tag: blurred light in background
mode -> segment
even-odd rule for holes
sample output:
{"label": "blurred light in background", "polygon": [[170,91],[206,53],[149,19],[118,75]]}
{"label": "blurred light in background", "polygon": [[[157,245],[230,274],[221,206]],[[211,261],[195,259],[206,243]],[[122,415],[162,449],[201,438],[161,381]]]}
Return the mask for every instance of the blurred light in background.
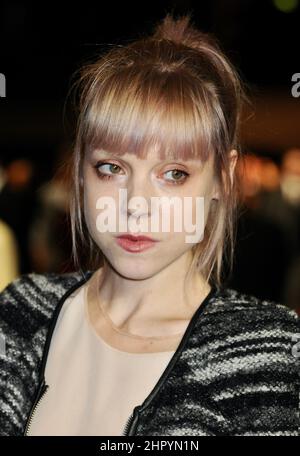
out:
{"label": "blurred light in background", "polygon": [[288,200],[291,204],[300,205],[300,148],[291,148],[285,152],[282,161],[282,179],[281,186],[284,197]]}
{"label": "blurred light in background", "polygon": [[297,8],[299,4],[299,0],[273,0],[273,3],[276,8],[281,11],[287,13],[292,12]]}

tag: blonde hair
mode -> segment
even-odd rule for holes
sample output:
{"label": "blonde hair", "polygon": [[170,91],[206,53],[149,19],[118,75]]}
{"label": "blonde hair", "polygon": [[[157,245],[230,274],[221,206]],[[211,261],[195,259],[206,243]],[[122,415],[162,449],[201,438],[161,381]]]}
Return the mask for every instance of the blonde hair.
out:
{"label": "blonde hair", "polygon": [[79,245],[82,252],[87,252],[85,267],[91,270],[97,269],[106,259],[90,235],[84,219],[82,177],[82,161],[89,149],[100,147],[115,154],[131,153],[144,158],[154,146],[161,157],[199,158],[205,162],[213,153],[215,174],[219,187],[220,199],[211,205],[203,240],[192,247],[193,259],[190,271],[200,270],[206,279],[222,285],[222,263],[226,256],[228,247],[230,268],[232,268],[239,187],[237,172],[231,184],[229,151],[236,148],[239,160],[242,156],[238,137],[242,103],[247,98],[237,71],[222,52],[216,38],[195,28],[191,23],[190,13],[176,19],[168,13],[163,20],[155,26],[151,36],[141,36],[125,45],[115,45],[107,51],[81,67],[75,74],[77,78],[71,90],[75,89],[74,105],[77,109],[77,122],[71,162],[70,217],[73,249],[72,253],[74,263],[82,272],[82,263],[79,258]]}

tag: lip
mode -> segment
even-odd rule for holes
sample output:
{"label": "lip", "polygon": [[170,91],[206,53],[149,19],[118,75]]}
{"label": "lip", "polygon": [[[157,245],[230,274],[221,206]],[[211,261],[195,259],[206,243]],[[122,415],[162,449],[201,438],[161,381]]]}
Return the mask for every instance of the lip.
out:
{"label": "lip", "polygon": [[116,241],[119,246],[128,252],[137,253],[144,251],[154,246],[158,241],[146,236],[137,236],[125,234],[126,235],[123,235],[117,236]]}
{"label": "lip", "polygon": [[123,235],[117,236],[118,239],[127,239],[131,241],[137,242],[138,241],[145,241],[158,242],[152,238],[147,236],[139,235],[138,236],[129,234],[125,234]]}

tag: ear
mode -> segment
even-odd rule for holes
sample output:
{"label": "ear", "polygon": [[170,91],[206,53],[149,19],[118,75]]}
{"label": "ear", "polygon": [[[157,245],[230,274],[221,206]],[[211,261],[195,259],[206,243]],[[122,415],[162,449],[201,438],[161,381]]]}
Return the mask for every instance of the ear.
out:
{"label": "ear", "polygon": [[[237,161],[238,155],[237,151],[234,149],[233,149],[229,152],[230,164],[230,175],[231,185],[233,184],[234,172]],[[212,198],[218,200],[220,197],[218,189],[216,183],[214,190]],[[223,176],[224,178],[224,173]]]}

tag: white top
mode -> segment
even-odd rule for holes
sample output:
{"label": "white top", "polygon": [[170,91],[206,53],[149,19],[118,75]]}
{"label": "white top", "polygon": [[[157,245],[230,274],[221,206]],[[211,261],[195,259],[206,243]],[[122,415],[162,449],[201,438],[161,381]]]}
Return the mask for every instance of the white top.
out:
{"label": "white top", "polygon": [[[94,273],[89,280],[66,299],[60,312],[52,337],[45,370],[45,376],[46,384],[50,386],[34,411],[27,435],[38,436],[90,436],[119,436],[123,435],[124,428],[135,406],[140,405],[153,389],[174,354],[175,350],[140,353],[135,353],[128,351],[122,351],[108,344],[94,327],[88,313],[87,295],[91,279],[95,280],[98,273]],[[173,336],[173,341],[180,343],[183,334]],[[130,334],[131,343],[135,337],[142,339],[148,339]],[[109,324],[107,319],[102,319],[105,323]]]}

